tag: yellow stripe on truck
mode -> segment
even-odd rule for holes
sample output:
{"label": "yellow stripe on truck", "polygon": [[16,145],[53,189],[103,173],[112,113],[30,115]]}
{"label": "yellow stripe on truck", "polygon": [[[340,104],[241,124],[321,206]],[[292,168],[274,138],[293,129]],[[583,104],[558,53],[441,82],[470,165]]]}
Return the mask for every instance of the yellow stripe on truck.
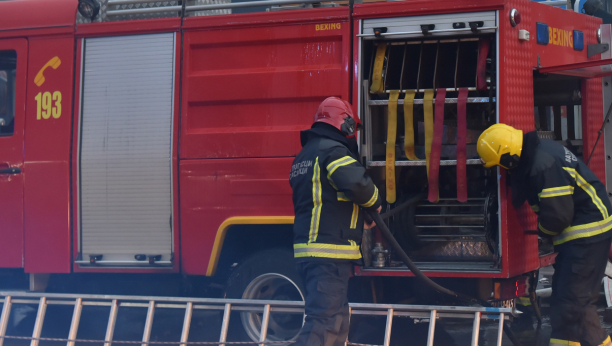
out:
{"label": "yellow stripe on truck", "polygon": [[294,216],[235,216],[227,219],[218,227],[206,272],[206,276],[210,276],[214,275],[216,270],[226,234],[230,227],[234,225],[263,225],[270,224],[268,225],[279,224],[294,224]]}

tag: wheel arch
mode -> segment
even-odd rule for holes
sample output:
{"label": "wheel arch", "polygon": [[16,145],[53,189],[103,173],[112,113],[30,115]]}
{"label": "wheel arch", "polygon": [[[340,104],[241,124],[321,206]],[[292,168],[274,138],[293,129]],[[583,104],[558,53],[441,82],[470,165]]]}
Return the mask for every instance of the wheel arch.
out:
{"label": "wheel arch", "polygon": [[233,264],[242,260],[259,251],[270,248],[284,248],[291,249],[293,238],[292,231],[292,227],[294,220],[294,216],[249,216],[245,217],[232,217],[225,220],[219,227],[216,235],[206,273],[207,276],[217,276],[221,274]]}

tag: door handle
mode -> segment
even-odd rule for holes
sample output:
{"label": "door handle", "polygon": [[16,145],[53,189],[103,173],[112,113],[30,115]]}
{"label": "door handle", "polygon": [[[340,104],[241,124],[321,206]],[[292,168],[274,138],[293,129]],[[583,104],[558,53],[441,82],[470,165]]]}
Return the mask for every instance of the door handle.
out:
{"label": "door handle", "polygon": [[10,168],[6,168],[0,169],[0,174],[19,174],[21,173],[21,169],[20,168],[12,167],[8,167]]}

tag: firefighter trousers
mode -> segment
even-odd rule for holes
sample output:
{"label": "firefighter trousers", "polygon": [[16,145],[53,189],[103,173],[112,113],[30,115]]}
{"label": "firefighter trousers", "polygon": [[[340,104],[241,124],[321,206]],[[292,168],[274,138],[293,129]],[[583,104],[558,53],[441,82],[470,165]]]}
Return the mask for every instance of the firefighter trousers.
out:
{"label": "firefighter trousers", "polygon": [[589,244],[579,244],[567,243],[554,248],[559,253],[555,260],[550,307],[551,325],[552,329],[550,345],[593,346],[603,345],[611,346],[610,339],[606,332],[601,326],[596,305],[598,299],[610,249],[611,239],[607,239]]}
{"label": "firefighter trousers", "polygon": [[352,263],[348,262],[318,261],[302,262],[297,264],[305,289],[305,322],[294,346],[344,346],[349,330],[349,310],[347,294],[348,282],[352,268]]}

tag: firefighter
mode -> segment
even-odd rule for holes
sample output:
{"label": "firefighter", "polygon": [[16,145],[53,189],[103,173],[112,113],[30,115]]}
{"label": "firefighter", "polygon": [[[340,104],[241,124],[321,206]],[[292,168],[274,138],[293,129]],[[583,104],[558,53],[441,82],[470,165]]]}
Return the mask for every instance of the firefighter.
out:
{"label": "firefighter", "polygon": [[539,139],[535,131],[524,134],[519,130],[505,124],[495,124],[481,134],[477,143],[477,149],[485,168],[498,165],[507,170],[511,182],[512,204],[518,209],[526,200],[538,216],[538,229],[541,234],[552,238],[557,255],[554,267],[550,313],[552,330],[550,345],[594,346],[601,345],[612,345],[610,338],[600,324],[596,306],[611,244],[612,208],[604,186],[591,170],[568,149],[552,140]]}
{"label": "firefighter", "polygon": [[348,336],[349,324],[349,312],[347,294],[348,281],[354,263],[361,260],[360,246],[364,224],[364,209],[380,211],[381,199],[377,188],[358,160],[358,147],[355,135],[360,123],[359,118],[353,115],[350,103],[335,97],[329,97],[321,103],[316,113],[311,129],[300,132],[302,149],[293,162],[290,174],[290,184],[292,188],[295,217],[294,228],[294,257],[305,288],[305,321],[295,345],[302,346],[343,346]]}

